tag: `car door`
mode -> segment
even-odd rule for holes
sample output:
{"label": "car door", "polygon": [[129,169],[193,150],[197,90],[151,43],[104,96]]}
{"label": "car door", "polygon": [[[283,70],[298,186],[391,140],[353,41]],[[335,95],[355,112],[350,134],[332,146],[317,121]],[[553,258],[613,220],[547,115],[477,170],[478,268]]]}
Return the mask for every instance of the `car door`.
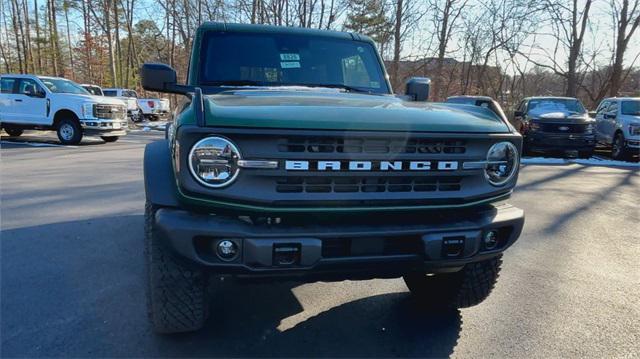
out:
{"label": "car door", "polygon": [[606,135],[605,129],[605,125],[606,119],[603,117],[610,104],[610,101],[604,99],[600,104],[596,110],[596,118],[595,116],[596,124],[596,138],[598,142],[604,143],[608,143],[608,139]]}
{"label": "car door", "polygon": [[47,124],[47,104],[46,93],[43,87],[34,79],[24,78],[19,81],[15,100],[18,104],[19,115],[21,123],[25,123],[37,125],[42,124]]}
{"label": "car door", "polygon": [[16,97],[14,93],[16,89],[18,81],[16,78],[3,76],[0,80],[0,122],[15,122],[17,113],[16,105],[18,104],[15,100]]}
{"label": "car door", "polygon": [[603,116],[604,119],[603,124],[603,135],[606,139],[606,143],[613,143],[613,136],[615,132],[616,126],[616,122],[618,117],[617,115],[619,106],[617,101],[611,101],[610,105],[607,108]]}

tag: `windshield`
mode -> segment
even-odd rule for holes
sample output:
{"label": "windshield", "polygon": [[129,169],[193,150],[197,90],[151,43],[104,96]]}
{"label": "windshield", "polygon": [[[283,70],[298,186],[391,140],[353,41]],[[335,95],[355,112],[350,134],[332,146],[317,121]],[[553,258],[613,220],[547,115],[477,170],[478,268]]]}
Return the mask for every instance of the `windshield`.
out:
{"label": "windshield", "polygon": [[292,85],[338,87],[351,91],[377,93],[390,93],[377,55],[372,45],[366,42],[305,35],[286,34],[227,33],[208,32],[204,36],[200,64],[200,84],[214,86],[283,86]]}
{"label": "windshield", "polygon": [[80,94],[85,95],[90,94],[89,92],[79,85],[69,80],[56,78],[39,78],[51,92],[55,93],[59,93]]}
{"label": "windshield", "polygon": [[633,100],[629,101],[622,101],[621,109],[621,113],[624,115],[635,115],[640,116],[640,100]]}
{"label": "windshield", "polygon": [[137,98],[137,93],[135,91],[129,90],[123,90],[122,93],[122,97],[128,97]]}
{"label": "windshield", "polygon": [[559,112],[567,113],[582,114],[586,113],[586,111],[582,104],[578,100],[574,99],[553,99],[533,99],[529,101],[528,108],[529,113],[536,113],[541,114]]}

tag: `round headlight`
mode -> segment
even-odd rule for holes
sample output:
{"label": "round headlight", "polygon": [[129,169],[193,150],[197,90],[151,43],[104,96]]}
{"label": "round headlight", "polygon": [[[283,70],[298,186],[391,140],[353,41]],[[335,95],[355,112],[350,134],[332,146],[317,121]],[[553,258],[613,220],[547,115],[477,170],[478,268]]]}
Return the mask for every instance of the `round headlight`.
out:
{"label": "round headlight", "polygon": [[241,154],[235,145],[227,139],[220,137],[208,137],[197,142],[192,148],[188,158],[190,171],[196,180],[207,187],[219,188],[228,185],[234,181],[239,172],[238,162],[241,158]]}
{"label": "round headlight", "polygon": [[513,177],[517,170],[519,165],[519,157],[517,147],[510,142],[500,142],[493,145],[489,150],[487,156],[487,164],[485,168],[485,176],[489,183],[495,186],[501,186],[508,182]]}

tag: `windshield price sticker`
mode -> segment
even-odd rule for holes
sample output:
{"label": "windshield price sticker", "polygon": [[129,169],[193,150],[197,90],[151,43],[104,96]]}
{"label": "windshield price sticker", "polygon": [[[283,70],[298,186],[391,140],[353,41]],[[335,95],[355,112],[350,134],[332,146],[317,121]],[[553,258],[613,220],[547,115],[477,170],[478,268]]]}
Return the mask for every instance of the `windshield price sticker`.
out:
{"label": "windshield price sticker", "polygon": [[291,61],[289,62],[281,62],[281,68],[299,68],[301,67],[300,62],[296,61]]}
{"label": "windshield price sticker", "polygon": [[295,53],[281,53],[280,55],[280,59],[283,61],[299,61],[300,59],[300,58],[299,54]]}

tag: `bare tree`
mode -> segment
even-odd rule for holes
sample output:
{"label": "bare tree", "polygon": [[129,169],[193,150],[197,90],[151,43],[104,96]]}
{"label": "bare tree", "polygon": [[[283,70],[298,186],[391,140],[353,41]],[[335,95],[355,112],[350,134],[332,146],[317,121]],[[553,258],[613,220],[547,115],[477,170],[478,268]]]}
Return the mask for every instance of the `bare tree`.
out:
{"label": "bare tree", "polygon": [[437,61],[435,77],[435,89],[434,94],[436,99],[440,99],[445,96],[444,89],[444,83],[443,72],[444,62],[448,47],[454,31],[459,25],[459,21],[463,12],[468,4],[468,0],[431,0],[430,5],[433,12],[432,23],[437,34],[438,47],[437,56]]}
{"label": "bare tree", "polygon": [[635,0],[631,6],[628,0],[622,0],[622,4],[615,0],[611,0],[610,4],[612,16],[615,22],[615,30],[616,41],[610,83],[609,96],[617,96],[620,89],[622,80],[625,76],[623,66],[625,54],[627,50],[629,42],[633,35],[640,25],[640,0]]}
{"label": "bare tree", "polygon": [[589,22],[589,17],[593,0],[585,0],[583,4],[577,0],[572,0],[569,6],[562,0],[546,0],[543,5],[547,10],[547,18],[551,25],[553,31],[550,35],[553,39],[554,45],[551,50],[537,46],[551,64],[540,62],[533,55],[527,59],[540,67],[548,69],[565,79],[566,84],[565,91],[565,96],[576,97],[581,82],[580,63],[583,53],[583,45]]}

